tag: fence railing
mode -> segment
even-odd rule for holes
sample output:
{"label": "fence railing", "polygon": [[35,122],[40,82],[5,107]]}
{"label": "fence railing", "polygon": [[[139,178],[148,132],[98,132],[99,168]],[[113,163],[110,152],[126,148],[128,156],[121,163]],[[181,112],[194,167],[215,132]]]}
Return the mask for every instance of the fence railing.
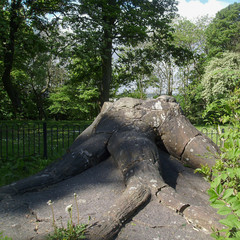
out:
{"label": "fence railing", "polygon": [[210,128],[201,128],[200,131],[209,138],[220,147],[222,147],[224,142],[222,141],[224,141],[220,136],[220,132],[223,133],[224,133],[224,128],[220,129],[212,128],[208,129]]}
{"label": "fence railing", "polygon": [[[14,158],[19,157],[39,156],[45,158],[52,157],[61,154],[72,144],[75,139],[87,126],[81,126],[77,124],[63,124],[65,125],[49,124],[44,122],[42,123],[37,123],[31,124],[27,123],[21,124],[0,124],[0,160],[4,161],[12,157]],[[219,133],[217,129],[211,128],[202,128],[200,131],[207,136],[214,142],[219,146],[222,146],[222,140]],[[223,133],[224,129],[221,130]]]}
{"label": "fence railing", "polygon": [[48,158],[52,156],[55,156],[64,151],[72,144],[75,139],[87,126],[81,126],[77,124],[63,124],[65,125],[49,124],[45,122],[41,123],[37,123],[31,124],[32,123],[16,124],[0,124],[0,159],[4,161],[12,157],[20,157],[39,156],[44,158]]}

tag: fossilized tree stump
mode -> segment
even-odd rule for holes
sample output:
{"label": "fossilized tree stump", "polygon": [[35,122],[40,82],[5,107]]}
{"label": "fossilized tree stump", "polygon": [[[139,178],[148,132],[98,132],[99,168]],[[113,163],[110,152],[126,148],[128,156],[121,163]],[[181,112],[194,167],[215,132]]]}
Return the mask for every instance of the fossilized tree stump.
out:
{"label": "fossilized tree stump", "polygon": [[58,161],[37,174],[0,189],[0,196],[4,197],[7,194],[16,194],[41,188],[60,181],[80,173],[106,159],[111,155],[117,166],[123,174],[126,185],[126,189],[117,202],[103,218],[102,222],[97,223],[88,229],[88,235],[89,239],[111,239],[119,230],[124,222],[136,212],[138,208],[142,206],[148,202],[151,196],[157,196],[162,189],[168,186],[163,180],[161,171],[161,158],[160,149],[179,159],[182,163],[194,168],[198,167],[202,164],[214,165],[215,161],[215,157],[219,151],[218,147],[214,143],[195,128],[182,113],[180,106],[173,97],[165,96],[161,96],[153,100],[142,100],[130,98],[123,98],[113,103],[108,102],[104,104],[102,110],[93,123],[83,133],[79,135],[66,154]]}

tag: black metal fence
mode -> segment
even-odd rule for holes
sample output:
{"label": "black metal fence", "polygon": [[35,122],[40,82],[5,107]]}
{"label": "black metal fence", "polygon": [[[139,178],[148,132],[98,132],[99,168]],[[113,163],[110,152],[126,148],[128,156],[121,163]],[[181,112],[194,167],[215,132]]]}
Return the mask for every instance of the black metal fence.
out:
{"label": "black metal fence", "polygon": [[[31,156],[37,156],[45,158],[53,157],[57,157],[61,156],[72,143],[75,139],[88,125],[82,126],[75,124],[60,124],[60,125],[43,122],[44,123],[33,123],[35,124],[28,123],[20,124],[0,123],[0,160],[4,161],[10,158],[22,157],[23,158]],[[222,146],[223,143],[218,129],[213,128],[202,128],[201,132],[210,138],[214,142],[219,146]],[[221,129],[221,132],[224,132],[224,129]]]}
{"label": "black metal fence", "polygon": [[54,157],[60,154],[61,155],[72,143],[75,139],[87,126],[81,126],[77,124],[55,124],[51,124],[45,122],[41,123],[26,123],[22,124],[0,123],[0,158],[2,161],[6,160],[10,158],[22,157],[37,156],[45,158]]}
{"label": "black metal fence", "polygon": [[220,147],[222,147],[224,142],[224,141],[220,136],[221,133],[224,133],[224,128],[220,129],[212,128],[208,129],[210,128],[203,128],[199,130],[201,131],[201,132],[208,137],[215,143]]}

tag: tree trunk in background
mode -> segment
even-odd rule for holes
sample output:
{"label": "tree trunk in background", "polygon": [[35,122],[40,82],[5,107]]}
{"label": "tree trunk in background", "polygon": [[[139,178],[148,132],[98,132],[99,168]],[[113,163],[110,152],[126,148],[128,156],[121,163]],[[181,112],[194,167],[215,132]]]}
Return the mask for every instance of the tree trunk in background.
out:
{"label": "tree trunk in background", "polygon": [[105,49],[103,50],[102,61],[102,77],[101,94],[100,98],[101,100],[101,104],[102,106],[104,102],[109,101],[110,91],[110,86],[112,79],[112,40],[111,40],[107,42],[106,45]]}
{"label": "tree trunk in background", "polygon": [[11,2],[10,19],[10,24],[9,41],[6,47],[4,55],[4,69],[3,73],[2,78],[3,85],[12,103],[13,109],[14,107],[15,114],[21,110],[21,103],[19,97],[19,95],[16,88],[12,82],[11,77],[11,73],[13,65],[14,54],[15,48],[15,36],[18,30],[20,22],[20,20],[17,12],[20,10],[21,6],[21,2],[20,0],[16,1],[15,0]]}
{"label": "tree trunk in background", "polygon": [[[111,14],[107,8],[106,10],[104,5],[102,6],[103,16],[103,20],[104,24],[103,25],[103,46],[101,58],[102,62],[102,76],[101,93],[100,97],[101,105],[105,104],[103,103],[109,101],[110,93],[110,86],[112,79],[112,60],[113,40],[113,31],[116,18],[111,15]],[[115,6],[116,4],[116,0],[108,0],[108,4],[111,6]]]}

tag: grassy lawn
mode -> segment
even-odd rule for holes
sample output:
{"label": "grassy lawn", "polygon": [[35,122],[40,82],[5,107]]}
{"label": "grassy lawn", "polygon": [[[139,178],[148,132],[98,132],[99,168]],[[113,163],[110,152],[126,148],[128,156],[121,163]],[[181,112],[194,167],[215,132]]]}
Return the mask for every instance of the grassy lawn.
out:
{"label": "grassy lawn", "polygon": [[[71,145],[74,140],[85,128],[91,124],[91,121],[50,121],[46,122],[46,138],[44,139],[43,128],[43,122],[39,121],[0,121],[0,186],[5,185],[34,174],[41,170],[64,154],[67,148]],[[45,152],[44,149],[44,142],[45,141]]]}

